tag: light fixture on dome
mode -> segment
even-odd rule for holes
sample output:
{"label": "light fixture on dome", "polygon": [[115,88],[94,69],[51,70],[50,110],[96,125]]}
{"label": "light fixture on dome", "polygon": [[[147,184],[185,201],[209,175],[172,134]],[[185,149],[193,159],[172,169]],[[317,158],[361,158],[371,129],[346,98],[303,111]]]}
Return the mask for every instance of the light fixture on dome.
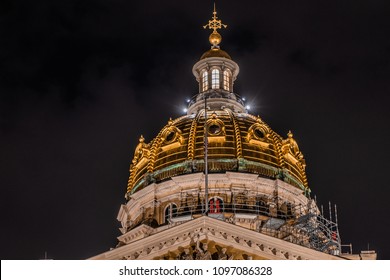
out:
{"label": "light fixture on dome", "polygon": [[188,109],[187,108],[183,108],[183,112],[186,113],[187,113]]}
{"label": "light fixture on dome", "polygon": [[242,101],[246,101],[246,98],[244,97],[242,97]]}
{"label": "light fixture on dome", "polygon": [[250,105],[246,105],[245,108],[248,110],[250,110],[251,106],[250,108]]}
{"label": "light fixture on dome", "polygon": [[190,103],[191,100],[189,98],[185,101],[188,103]]}

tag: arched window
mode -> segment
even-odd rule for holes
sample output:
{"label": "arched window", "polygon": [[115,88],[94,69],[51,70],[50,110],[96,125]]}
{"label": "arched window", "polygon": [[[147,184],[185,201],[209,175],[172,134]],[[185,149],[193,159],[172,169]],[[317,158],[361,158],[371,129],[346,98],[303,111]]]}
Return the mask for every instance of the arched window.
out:
{"label": "arched window", "polygon": [[264,215],[268,215],[269,211],[268,210],[268,206],[266,201],[264,200],[266,199],[260,199],[256,201],[256,210],[257,214]]}
{"label": "arched window", "polygon": [[209,213],[219,213],[223,212],[223,203],[222,199],[218,198],[211,198],[209,202]]}
{"label": "arched window", "polygon": [[202,91],[207,91],[208,89],[208,73],[207,71],[203,71],[202,76]]}
{"label": "arched window", "polygon": [[212,89],[219,89],[220,87],[220,83],[219,70],[217,69],[213,69],[212,72]]}
{"label": "arched window", "polygon": [[165,222],[169,222],[170,221],[172,217],[176,217],[177,215],[177,205],[173,203],[169,204],[165,209]]}
{"label": "arched window", "polygon": [[225,70],[223,73],[223,86],[224,90],[229,91],[230,89],[230,76],[231,78],[230,72],[229,70]]}

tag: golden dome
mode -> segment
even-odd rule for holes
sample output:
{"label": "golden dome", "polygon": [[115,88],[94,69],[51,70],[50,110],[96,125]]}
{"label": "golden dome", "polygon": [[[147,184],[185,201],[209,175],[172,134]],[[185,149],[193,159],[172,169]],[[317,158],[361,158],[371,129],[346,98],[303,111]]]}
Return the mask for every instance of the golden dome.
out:
{"label": "golden dome", "polygon": [[231,60],[231,59],[230,55],[226,52],[222,50],[219,48],[211,48],[211,49],[207,51],[202,55],[200,59],[202,60],[203,59],[213,57],[219,57],[226,58]]}
{"label": "golden dome", "polygon": [[[310,192],[307,182],[305,171],[305,160],[290,132],[285,140],[259,118],[247,113],[235,113],[229,109],[209,110],[206,125],[208,132],[208,160],[209,172],[222,173],[229,171],[235,172],[253,173],[263,177],[283,180],[300,189],[306,194]],[[154,182],[158,183],[172,177],[190,173],[204,172],[204,129],[205,125],[204,110],[200,110],[197,114],[186,115],[170,121],[148,145],[142,139],[137,147],[133,161],[130,167],[130,175],[127,192],[131,194]]]}

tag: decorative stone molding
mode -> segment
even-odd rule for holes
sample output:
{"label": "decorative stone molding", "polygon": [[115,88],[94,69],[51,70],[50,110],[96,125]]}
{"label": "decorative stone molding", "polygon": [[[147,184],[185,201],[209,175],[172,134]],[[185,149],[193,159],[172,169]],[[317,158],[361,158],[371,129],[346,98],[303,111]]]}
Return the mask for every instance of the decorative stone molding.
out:
{"label": "decorative stone molding", "polygon": [[[144,226],[139,230],[130,232],[120,238],[133,238],[128,244],[96,256],[90,259],[149,259],[172,258],[177,259],[183,257],[184,247],[191,251],[197,246],[197,242],[208,245],[206,248],[198,243],[204,255],[208,251],[215,256],[211,257],[216,259],[219,254],[223,257],[222,248],[226,248],[225,254],[230,255],[229,258],[240,259],[327,259],[341,259],[340,257],[327,254],[294,244],[253,231],[246,229],[205,216],[189,221],[178,226],[163,230],[151,235],[147,235],[150,230],[150,227]],[[144,235],[143,239],[137,239],[137,233],[138,237]]]}

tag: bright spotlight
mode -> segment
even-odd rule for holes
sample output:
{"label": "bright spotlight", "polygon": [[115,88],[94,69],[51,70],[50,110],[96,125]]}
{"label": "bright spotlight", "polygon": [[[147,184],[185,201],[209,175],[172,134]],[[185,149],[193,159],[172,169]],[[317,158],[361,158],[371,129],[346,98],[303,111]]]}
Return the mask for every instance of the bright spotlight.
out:
{"label": "bright spotlight", "polygon": [[185,113],[187,113],[188,109],[186,108],[184,108],[183,111]]}
{"label": "bright spotlight", "polygon": [[246,108],[248,110],[250,110],[250,105],[246,105],[245,109]]}
{"label": "bright spotlight", "polygon": [[242,100],[245,101],[246,101],[245,97],[242,97]]}
{"label": "bright spotlight", "polygon": [[187,99],[186,102],[188,103],[192,100],[189,99]]}

